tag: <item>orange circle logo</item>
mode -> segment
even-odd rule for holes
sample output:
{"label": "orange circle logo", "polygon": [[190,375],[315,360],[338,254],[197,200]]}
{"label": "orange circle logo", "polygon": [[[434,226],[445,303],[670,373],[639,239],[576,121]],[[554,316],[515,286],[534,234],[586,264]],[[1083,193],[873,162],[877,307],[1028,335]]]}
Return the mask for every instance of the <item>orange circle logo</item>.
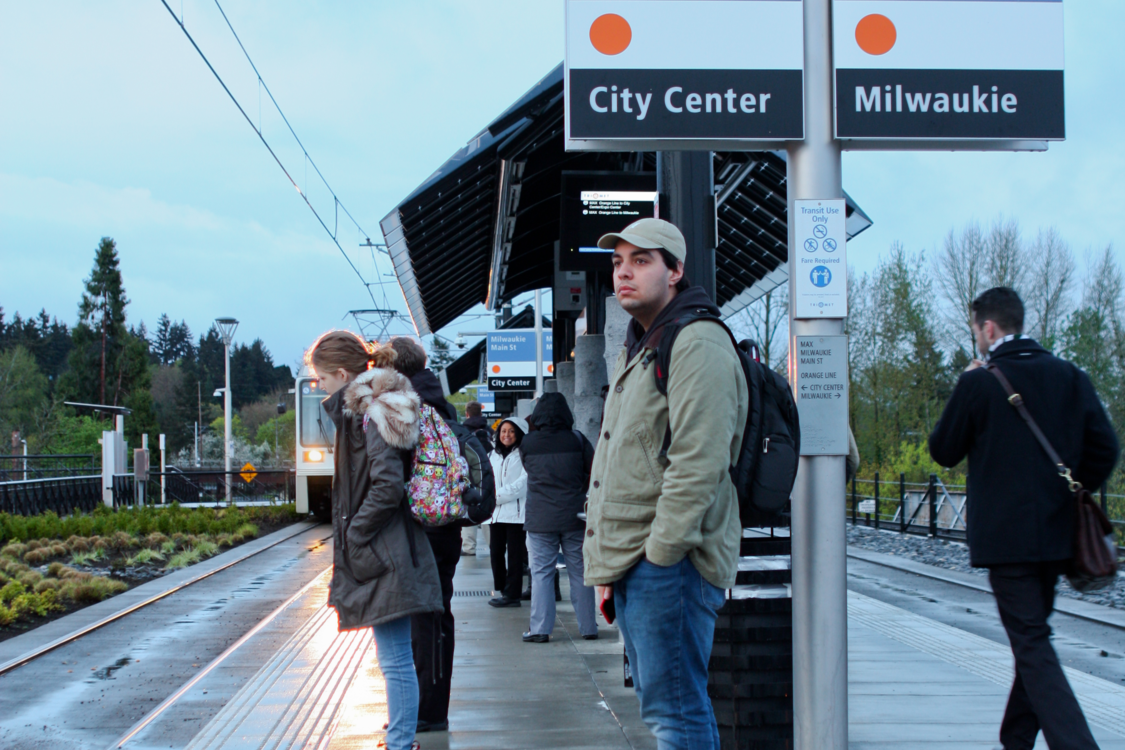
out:
{"label": "orange circle logo", "polygon": [[624,51],[630,44],[632,35],[630,26],[624,18],[616,14],[609,13],[599,16],[591,25],[589,34],[591,42],[595,49],[605,55],[616,55]]}
{"label": "orange circle logo", "polygon": [[860,48],[865,52],[871,55],[883,55],[892,49],[897,39],[897,32],[892,20],[880,14],[870,14],[861,19],[857,25],[855,32],[855,38]]}
{"label": "orange circle logo", "polygon": [[495,375],[499,373],[501,369],[499,365],[493,365],[492,367],[492,371]]}

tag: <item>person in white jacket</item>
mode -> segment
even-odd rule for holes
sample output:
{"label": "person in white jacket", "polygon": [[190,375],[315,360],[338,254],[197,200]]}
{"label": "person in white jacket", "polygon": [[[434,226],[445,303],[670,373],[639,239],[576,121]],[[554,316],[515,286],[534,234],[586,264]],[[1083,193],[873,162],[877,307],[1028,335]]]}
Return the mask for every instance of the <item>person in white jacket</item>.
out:
{"label": "person in white jacket", "polygon": [[501,595],[488,601],[493,607],[519,607],[524,567],[527,557],[525,534],[523,527],[527,488],[527,479],[518,448],[528,429],[527,421],[519,417],[509,417],[501,423],[497,432],[496,446],[490,457],[495,479],[496,509],[491,519],[490,554],[495,587]]}

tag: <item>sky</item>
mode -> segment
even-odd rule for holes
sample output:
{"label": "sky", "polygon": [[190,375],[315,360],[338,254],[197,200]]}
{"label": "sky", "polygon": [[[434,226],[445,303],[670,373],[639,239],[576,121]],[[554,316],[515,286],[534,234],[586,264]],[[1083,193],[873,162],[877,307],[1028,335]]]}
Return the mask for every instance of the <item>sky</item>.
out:
{"label": "sky", "polygon": [[[161,313],[186,321],[197,336],[218,316],[240,319],[236,341],[264,340],[278,363],[294,365],[317,334],[332,327],[355,327],[348,310],[389,304],[406,312],[387,259],[359,246],[367,238],[382,243],[379,221],[460,147],[563,59],[563,0],[364,2],[295,2],[291,0],[219,0],[259,72],[332,190],[360,228],[341,213],[337,229],[333,199],[277,115],[213,0],[167,1],[321,215],[367,281],[386,283],[372,288],[375,302],[270,154],[203,62],[161,0],[20,3],[8,0],[0,4],[0,304],[8,316],[46,311],[72,325],[100,237],[114,237],[120,254],[130,323],[153,327]],[[1065,1],[1067,140],[1044,153],[845,153],[844,187],[874,220],[874,226],[848,245],[849,262],[858,272],[871,271],[896,240],[912,251],[938,249],[948,232],[971,221],[1017,220],[1029,240],[1040,227],[1055,226],[1078,255],[1123,242],[1125,152],[1117,145],[1124,132],[1125,4],[1117,0]],[[470,317],[442,332],[446,336],[489,327],[487,318]],[[410,331],[405,320],[392,331]]]}

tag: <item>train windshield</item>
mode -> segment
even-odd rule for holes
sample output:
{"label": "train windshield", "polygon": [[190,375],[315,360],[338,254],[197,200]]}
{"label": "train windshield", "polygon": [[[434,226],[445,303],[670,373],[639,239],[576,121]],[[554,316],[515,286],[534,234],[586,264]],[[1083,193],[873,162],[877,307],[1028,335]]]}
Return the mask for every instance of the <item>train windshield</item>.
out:
{"label": "train windshield", "polygon": [[327,392],[320,387],[317,380],[307,379],[299,382],[298,395],[300,403],[300,433],[299,437],[302,447],[331,447],[334,441],[335,425],[323,410],[322,401],[328,397]]}

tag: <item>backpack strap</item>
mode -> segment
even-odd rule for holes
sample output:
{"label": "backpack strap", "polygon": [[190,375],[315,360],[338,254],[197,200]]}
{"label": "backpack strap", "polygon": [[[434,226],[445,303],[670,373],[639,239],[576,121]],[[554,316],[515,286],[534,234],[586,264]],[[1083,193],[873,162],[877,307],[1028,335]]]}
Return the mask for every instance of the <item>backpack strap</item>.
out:
{"label": "backpack strap", "polygon": [[[658,392],[667,398],[667,391],[673,345],[680,331],[689,324],[705,319],[719,324],[728,335],[735,349],[736,357],[739,345],[729,327],[719,318],[704,308],[696,308],[665,324],[659,334],[656,346],[642,362],[643,367],[655,360],[654,376]],[[666,458],[672,439],[671,428],[669,421],[658,457]]]}

